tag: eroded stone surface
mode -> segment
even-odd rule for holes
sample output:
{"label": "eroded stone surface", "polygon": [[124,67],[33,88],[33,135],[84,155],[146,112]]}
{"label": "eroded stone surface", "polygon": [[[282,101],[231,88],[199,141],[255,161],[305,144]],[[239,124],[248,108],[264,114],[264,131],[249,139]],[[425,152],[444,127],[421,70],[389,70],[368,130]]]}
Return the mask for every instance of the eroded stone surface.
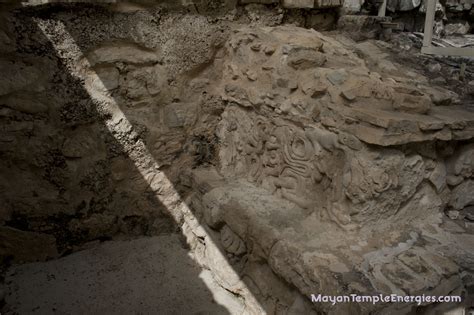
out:
{"label": "eroded stone surface", "polygon": [[[424,78],[415,73],[403,76],[401,65],[391,63],[381,49],[371,49],[375,44],[360,45],[357,49],[365,58],[364,62],[337,41],[314,32],[285,27],[236,31],[226,47],[227,58],[223,62],[224,75],[219,82],[223,100],[227,105],[217,130],[219,140],[219,176],[212,171],[194,171],[194,184],[197,194],[194,205],[207,225],[225,235],[232,231],[234,247],[243,248],[240,239],[247,245],[245,255],[248,259],[263,258],[273,271],[305,295],[323,291],[334,295],[355,293],[442,294],[453,292],[466,296],[469,280],[460,273],[471,259],[472,227],[455,232],[446,226],[463,219],[473,202],[468,191],[472,190],[471,144],[451,140],[470,140],[473,136],[471,110],[462,106],[447,106],[436,104],[423,83],[415,87],[411,82],[415,77],[420,82],[426,82]],[[315,308],[334,314],[371,311],[406,312],[413,306],[389,305],[339,305],[333,308],[323,304]],[[266,54],[251,47],[264,47],[272,45],[272,54]],[[458,238],[457,246],[446,245]],[[247,74],[250,68],[253,74],[250,80]],[[226,237],[224,244],[231,243]]]}
{"label": "eroded stone surface", "polygon": [[[13,76],[5,77],[0,97],[1,136],[0,197],[6,211],[0,212],[0,221],[27,234],[26,243],[39,234],[47,249],[74,250],[73,245],[119,234],[134,235],[167,233],[172,227],[166,213],[180,226],[200,264],[212,271],[219,285],[242,297],[252,313],[367,313],[371,311],[402,312],[401,305],[340,305],[334,309],[326,305],[312,305],[307,298],[311,293],[342,294],[464,294],[471,284],[472,254],[472,163],[473,112],[461,105],[454,92],[430,87],[426,78],[389,58],[381,42],[371,41],[356,44],[347,38],[326,36],[312,30],[290,27],[256,27],[235,29],[235,25],[204,16],[135,9],[116,14],[103,7],[93,7],[72,18],[69,12],[44,10],[34,21],[17,11],[16,30],[31,37],[15,38],[7,28],[1,41],[13,39],[24,55],[17,64],[7,58],[1,63]],[[257,24],[262,6],[252,4],[244,7],[252,26]],[[265,16],[265,23],[281,24],[283,14]],[[7,232],[7,243],[19,238]]]}
{"label": "eroded stone surface", "polygon": [[[8,292],[7,303],[11,306],[11,310],[20,313],[31,313],[37,311],[48,313],[54,312],[71,314],[112,312],[179,313],[186,313],[191,309],[195,312],[210,314],[242,314],[245,309],[240,300],[217,284],[213,279],[209,271],[200,269],[181,246],[177,235],[172,235],[126,241],[118,241],[101,244],[95,248],[82,251],[56,261],[28,264],[14,268],[8,274]],[[180,303],[184,295],[187,303]]]}

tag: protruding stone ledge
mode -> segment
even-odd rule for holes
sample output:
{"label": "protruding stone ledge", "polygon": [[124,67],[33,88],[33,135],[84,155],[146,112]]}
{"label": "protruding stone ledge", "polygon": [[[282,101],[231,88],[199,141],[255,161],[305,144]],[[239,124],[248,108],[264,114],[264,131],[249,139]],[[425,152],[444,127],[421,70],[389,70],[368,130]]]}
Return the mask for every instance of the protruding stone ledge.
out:
{"label": "protruding stone ledge", "polygon": [[[328,295],[371,294],[384,294],[415,295],[420,294],[446,295],[463,287],[455,257],[444,256],[437,250],[454,235],[438,227],[439,220],[435,214],[436,209],[424,209],[431,214],[425,219],[415,213],[408,214],[410,225],[403,225],[401,220],[383,221],[366,229],[349,231],[338,228],[326,220],[323,215],[309,213],[290,202],[270,194],[265,190],[243,180],[224,179],[214,169],[201,169],[193,172],[195,195],[192,203],[198,216],[202,217],[201,223],[215,231],[232,235],[232,242],[246,249],[237,255],[227,252],[249,265],[258,258],[261,265],[269,266],[273,274],[295,287],[306,296],[323,292]],[[400,307],[410,307],[410,305],[349,305],[344,303],[329,307],[327,303],[315,303],[315,308],[328,314],[344,314],[355,310],[349,307],[357,307],[357,314],[383,310],[388,312],[403,313]],[[423,199],[427,196],[434,197],[432,188],[427,185],[420,188],[407,207],[411,209],[425,207]],[[436,240],[430,236],[431,246],[422,247],[424,235],[416,232],[422,223],[428,225],[436,236]],[[257,286],[262,285],[259,292],[266,292],[265,284],[257,281],[244,272],[249,269],[244,265],[242,277],[249,277]],[[396,227],[397,232],[388,238],[383,228],[385,223]],[[456,245],[457,254],[469,255],[462,242]],[[407,213],[404,208],[400,213]],[[225,243],[230,241],[226,236]],[[405,276],[400,278],[402,272]]]}
{"label": "protruding stone ledge", "polygon": [[342,125],[342,129],[354,135],[362,141],[371,144],[385,146],[400,145],[415,142],[430,141],[439,140],[443,141],[458,140],[468,140],[474,138],[474,112],[468,110],[460,106],[441,106],[433,107],[426,115],[379,109],[369,107],[359,106],[350,108],[333,107],[334,110],[340,110],[341,115],[349,121],[356,119],[357,123],[346,124]]}

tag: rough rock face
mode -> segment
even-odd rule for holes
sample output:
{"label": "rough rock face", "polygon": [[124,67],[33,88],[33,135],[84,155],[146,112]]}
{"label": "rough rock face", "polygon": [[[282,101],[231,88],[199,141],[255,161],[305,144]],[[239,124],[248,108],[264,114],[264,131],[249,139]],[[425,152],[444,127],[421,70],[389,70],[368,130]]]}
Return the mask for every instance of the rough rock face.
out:
{"label": "rough rock face", "polygon": [[[473,219],[474,153],[474,113],[460,104],[456,93],[430,87],[426,78],[390,60],[377,41],[355,43],[340,36],[340,41],[315,31],[294,27],[263,27],[241,28],[213,17],[164,11],[160,7],[116,12],[106,7],[88,6],[71,15],[70,6],[17,9],[2,14],[0,40],[2,76],[0,80],[0,181],[2,256],[12,256],[14,260],[44,260],[75,249],[75,245],[120,234],[137,235],[166,233],[174,228],[169,214],[179,226],[198,260],[212,271],[217,281],[228,290],[243,297],[249,310],[268,313],[307,314],[317,311],[331,313],[403,312],[415,305],[342,305],[311,304],[307,298],[311,294],[466,294],[473,287]],[[246,5],[244,23],[258,24],[257,6]],[[290,16],[266,14],[265,22],[274,26]],[[30,257],[22,248],[35,248]]]}
{"label": "rough rock face", "polygon": [[[227,42],[221,64],[224,76],[216,83],[226,106],[217,130],[219,146],[219,165],[217,170],[195,171],[192,176],[197,193],[193,206],[212,229],[220,230],[223,248],[236,262],[248,282],[256,284],[263,304],[276,306],[271,290],[259,286],[258,275],[246,274],[252,260],[265,261],[273,272],[307,296],[319,291],[332,294],[371,293],[421,294],[428,292],[442,295],[455,292],[466,297],[473,277],[468,266],[472,258],[473,232],[469,214],[472,201],[472,145],[467,142],[474,136],[472,111],[457,105],[446,106],[440,99],[455,101],[457,96],[448,91],[433,91],[423,77],[389,61],[381,49],[369,42],[354,47],[361,59],[339,42],[313,31],[287,27],[238,30]],[[406,312],[414,305],[339,305],[335,307],[322,303],[316,309],[335,314],[351,312]]]}

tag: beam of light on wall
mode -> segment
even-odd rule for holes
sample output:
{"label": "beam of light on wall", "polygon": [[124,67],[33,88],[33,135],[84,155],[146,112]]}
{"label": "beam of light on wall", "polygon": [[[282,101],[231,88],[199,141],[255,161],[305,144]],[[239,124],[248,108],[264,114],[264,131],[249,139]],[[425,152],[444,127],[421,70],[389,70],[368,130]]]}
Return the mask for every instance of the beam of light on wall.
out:
{"label": "beam of light on wall", "polygon": [[[47,30],[47,25],[40,20],[36,20],[38,27],[48,39],[56,51],[57,55],[62,58],[65,52],[70,56],[75,56],[70,60],[64,57],[62,61],[69,70],[72,77],[79,79],[91,99],[102,105],[112,117],[103,123],[115,139],[124,149],[127,155],[155,195],[178,225],[182,224],[184,216],[199,224],[200,230],[205,233],[205,247],[214,254],[213,259],[224,265],[218,267],[226,270],[226,278],[240,279],[240,276],[235,271],[208,232],[201,225],[186,203],[182,199],[172,183],[161,169],[159,164],[149,151],[142,139],[137,139],[133,150],[126,151],[128,139],[115,136],[122,131],[133,131],[133,126],[120,108],[116,101],[110,94],[101,79],[93,69],[72,36],[68,32],[64,24],[55,21],[55,34],[54,39]],[[242,280],[234,286],[232,291],[236,292],[246,300],[246,305],[252,305],[250,313],[264,314],[265,312]],[[189,240],[188,233],[183,233]],[[99,94],[98,91],[105,91]]]}

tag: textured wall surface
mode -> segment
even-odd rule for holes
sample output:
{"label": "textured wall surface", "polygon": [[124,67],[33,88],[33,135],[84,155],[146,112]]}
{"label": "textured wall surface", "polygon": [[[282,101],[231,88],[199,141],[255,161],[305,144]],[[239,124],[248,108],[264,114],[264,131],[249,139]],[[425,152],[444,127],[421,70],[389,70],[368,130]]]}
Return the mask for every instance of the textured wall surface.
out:
{"label": "textured wall surface", "polygon": [[459,294],[467,297],[473,286],[473,247],[474,115],[455,92],[431,85],[427,78],[390,58],[381,41],[354,42],[342,35],[329,36],[297,26],[329,25],[327,19],[317,20],[311,11],[285,10],[271,4],[251,3],[232,10],[220,1],[203,1],[197,4],[150,6],[136,5],[48,4],[24,7],[2,6],[0,24],[0,194],[0,255],[4,261],[46,260],[77,250],[85,243],[120,236],[156,235],[181,229],[192,251],[223,287],[240,296],[248,286],[257,300],[244,296],[249,309],[273,313],[306,314],[317,310],[330,313],[385,311],[402,313],[416,305],[339,306],[311,305],[306,298],[312,293]]}

